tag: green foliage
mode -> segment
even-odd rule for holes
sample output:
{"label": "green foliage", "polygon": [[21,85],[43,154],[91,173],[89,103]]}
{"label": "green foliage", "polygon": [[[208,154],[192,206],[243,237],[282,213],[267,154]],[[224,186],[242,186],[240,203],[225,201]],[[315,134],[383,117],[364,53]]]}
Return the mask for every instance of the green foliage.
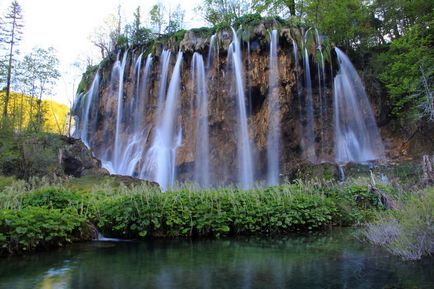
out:
{"label": "green foliage", "polygon": [[94,220],[106,235],[127,238],[139,238],[147,236],[162,237],[220,236],[225,235],[254,234],[280,234],[292,231],[305,230],[314,230],[335,224],[349,225],[357,222],[361,222],[371,214],[366,212],[379,207],[377,198],[368,191],[367,186],[361,187],[357,186],[341,188],[334,187],[326,194],[320,189],[299,184],[262,189],[257,189],[249,191],[243,191],[233,188],[225,188],[203,191],[196,191],[187,188],[163,193],[157,193],[153,190],[142,187],[138,187],[123,194],[119,194],[97,200],[92,207],[95,208]]}
{"label": "green foliage", "polygon": [[349,184],[342,188],[334,187],[325,190],[327,195],[336,201],[337,209],[337,218],[342,225],[359,224],[363,223],[373,218],[374,211],[383,208],[380,200],[378,196],[372,193],[367,185]]}
{"label": "green foliage", "polygon": [[125,28],[125,33],[127,36],[130,47],[131,46],[145,45],[149,43],[153,38],[153,36],[151,30],[141,26],[141,16],[140,7],[137,7],[135,12],[134,13],[134,20],[132,24],[127,24]]}
{"label": "green foliage", "polygon": [[129,41],[128,36],[124,34],[121,34],[116,37],[116,43],[115,47],[118,49],[127,49],[128,47]]}
{"label": "green foliage", "polygon": [[160,3],[156,4],[151,8],[151,9],[149,13],[150,19],[151,24],[156,32],[159,34],[163,33],[162,32],[163,26],[165,25],[164,14],[164,6]]}
{"label": "green foliage", "polygon": [[434,40],[432,33],[425,32],[415,25],[414,27],[408,29],[407,33],[403,36],[391,42],[389,49],[385,52],[378,55],[373,61],[380,79],[385,84],[392,106],[392,115],[397,118],[404,120],[412,120],[420,118],[421,112],[420,104],[426,99],[426,95],[416,93],[421,85],[421,69],[428,73],[428,78],[432,80],[434,68],[434,53],[432,48],[432,44]]}
{"label": "green foliage", "polygon": [[258,13],[255,13],[251,14],[247,14],[242,16],[238,18],[234,21],[234,26],[237,27],[250,25],[248,26],[255,26],[259,24],[261,22],[262,18],[260,14]]}
{"label": "green foliage", "polygon": [[98,70],[99,65],[91,65],[87,66],[86,70],[83,74],[80,82],[77,89],[77,95],[79,95],[87,91],[89,88]]}
{"label": "green foliage", "polygon": [[369,46],[370,36],[373,32],[373,29],[370,24],[370,18],[368,6],[363,4],[363,1],[357,0],[332,0],[328,2],[311,0],[312,1],[306,1],[305,14],[306,12],[306,22],[317,28],[334,43],[338,46],[347,48],[363,46],[365,48]]}
{"label": "green foliage", "polygon": [[208,37],[215,33],[215,29],[214,28],[206,27],[202,27],[198,28],[194,28],[189,31],[195,33],[193,34],[199,37],[204,37],[202,38]]}
{"label": "green foliage", "polygon": [[248,1],[242,0],[238,1],[216,0],[204,0],[200,6],[198,7],[198,11],[202,14],[203,18],[209,23],[214,26],[223,27],[228,27],[235,24],[236,20],[248,14],[252,14],[256,13],[258,14],[263,11],[263,7],[259,1]]}
{"label": "green foliage", "polygon": [[[113,178],[108,177],[103,179],[89,178],[73,180],[59,185],[52,185],[43,180],[32,179],[29,183],[18,181],[4,187],[0,193],[0,246],[4,252],[17,253],[62,244],[76,238],[77,241],[89,238],[86,222],[95,224],[106,236],[137,239],[149,237],[216,237],[232,235],[265,235],[282,234],[294,231],[309,231],[318,230],[335,225],[350,225],[364,222],[369,219],[374,211],[382,208],[376,195],[370,192],[366,185],[354,183],[343,186],[331,183],[300,182],[267,188],[258,188],[248,191],[232,188],[209,189],[204,191],[185,185],[174,191],[161,192],[157,186],[145,184],[127,187]],[[4,182],[9,184],[10,180]]]}
{"label": "green foliage", "polygon": [[42,177],[48,175],[52,177],[61,173],[61,169],[59,165],[58,156],[58,152],[64,143],[59,135],[56,135],[44,133],[31,133],[27,134],[14,135],[7,137],[0,137],[0,170],[1,174],[27,179],[36,176]]}
{"label": "green foliage", "polygon": [[372,243],[384,247],[393,254],[397,255],[406,260],[416,260],[420,259],[424,256],[434,254],[434,188],[431,187],[425,191],[405,195],[401,200],[399,206],[399,210],[387,211],[378,215],[376,222],[369,224],[364,232],[365,238]]}
{"label": "green foliage", "polygon": [[165,33],[169,33],[167,34],[173,33],[182,29],[184,25],[184,22],[185,10],[183,10],[179,4],[178,5],[169,15],[169,19],[167,27],[165,29]]}
{"label": "green foliage", "polygon": [[52,246],[61,246],[66,243],[72,242],[74,238],[85,230],[84,219],[73,209],[62,210],[39,207],[30,207],[20,210],[0,210],[0,254],[18,254],[24,252],[28,252],[43,248],[48,248]]}
{"label": "green foliage", "polygon": [[9,186],[16,181],[14,177],[10,177],[0,176],[0,190],[1,192],[4,188]]}
{"label": "green foliage", "polygon": [[53,209],[77,208],[81,205],[82,201],[82,196],[77,192],[72,192],[63,188],[59,187],[46,187],[48,188],[39,189],[31,192],[23,196],[22,203],[22,207],[45,207]]}

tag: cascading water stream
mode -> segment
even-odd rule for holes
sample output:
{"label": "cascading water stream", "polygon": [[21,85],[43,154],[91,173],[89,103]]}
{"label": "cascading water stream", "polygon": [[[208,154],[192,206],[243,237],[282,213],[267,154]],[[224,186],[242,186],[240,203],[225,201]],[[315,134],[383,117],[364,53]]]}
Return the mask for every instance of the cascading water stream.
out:
{"label": "cascading water stream", "polygon": [[156,122],[161,117],[162,111],[163,108],[167,90],[167,82],[169,71],[170,60],[171,56],[171,52],[168,50],[163,50],[163,51],[160,57],[160,72],[161,70],[160,79],[160,84],[158,96],[157,107],[157,116]]}
{"label": "cascading water stream", "polygon": [[118,169],[121,160],[122,142],[121,136],[122,130],[121,126],[123,118],[123,107],[124,85],[124,76],[126,61],[127,63],[128,50],[124,53],[122,61],[119,65],[119,81],[118,88],[117,109],[116,124],[115,135],[113,155],[112,159],[113,161],[113,168],[116,173],[121,173]]}
{"label": "cascading water stream", "polygon": [[148,102],[149,92],[148,88],[153,60],[151,53],[147,56],[143,73],[139,76],[141,76],[138,80],[136,95],[136,99],[134,109],[134,132],[136,133],[143,132],[143,121],[145,113],[145,108]]}
{"label": "cascading water stream", "polygon": [[320,145],[321,149],[321,155],[325,154],[324,153],[325,130],[327,110],[326,95],[325,65],[324,58],[322,50],[322,44],[320,35],[317,29],[315,27],[316,45],[316,50],[319,54],[320,58],[317,64],[318,88],[320,107],[319,112],[320,110],[321,141]]}
{"label": "cascading water stream", "polygon": [[[86,95],[85,100],[84,110],[82,111],[82,115],[83,119],[81,122],[80,137],[84,144],[90,149],[90,142],[89,137],[93,132],[94,127],[90,128],[89,122],[92,104],[95,98],[99,95],[100,75],[99,69],[96,74],[89,90]],[[96,122],[96,120],[94,119],[91,121]]]}
{"label": "cascading water stream", "polygon": [[304,62],[305,94],[305,119],[306,125],[304,129],[305,131],[305,151],[307,159],[312,162],[316,162],[315,141],[315,134],[313,104],[313,100],[312,85],[310,67],[308,50],[307,49],[307,38],[309,30],[305,33],[303,45],[304,54],[303,57]]}
{"label": "cascading water stream", "polygon": [[207,69],[210,69],[214,62],[213,60],[217,53],[217,47],[216,49],[217,42],[216,44],[217,37],[216,39],[216,34],[213,34],[210,39],[209,49],[208,50],[207,65]]}
{"label": "cascading water stream", "polygon": [[141,70],[143,53],[141,53],[137,59],[135,63],[134,72],[135,70],[135,84],[134,101],[131,102],[130,112],[131,112],[133,127],[132,129],[134,130],[136,129],[135,120],[135,112],[138,107],[137,106],[138,102],[140,101],[141,95],[140,91],[141,85]]}
{"label": "cascading water stream", "polygon": [[237,146],[238,158],[239,180],[240,186],[244,189],[248,189],[252,187],[254,180],[253,175],[252,152],[249,136],[248,125],[245,102],[244,80],[243,75],[242,62],[241,60],[242,54],[239,41],[235,31],[232,27],[233,39],[229,49],[229,57],[232,62],[235,79],[236,89],[236,95],[238,110],[238,131]]}
{"label": "cascading water stream", "polygon": [[271,34],[270,49],[269,74],[268,110],[268,123],[267,146],[267,184],[271,186],[279,184],[279,176],[280,170],[279,166],[280,144],[280,139],[281,135],[280,128],[280,122],[281,118],[280,113],[279,86],[278,57],[278,45],[277,30],[273,30]]}
{"label": "cascading water stream", "polygon": [[249,72],[247,78],[248,94],[247,92],[248,100],[248,116],[251,116],[252,114],[253,109],[252,92],[252,83],[251,74],[250,72],[252,68],[251,63],[251,52],[250,41],[247,41],[247,62],[248,68],[247,68]]}
{"label": "cascading water stream", "polygon": [[135,85],[141,88],[146,92],[142,94],[137,91],[134,100],[134,110],[132,114],[132,129],[129,133],[126,145],[122,153],[121,162],[118,168],[119,174],[126,175],[135,175],[141,177],[136,171],[144,155],[144,151],[146,142],[146,136],[144,132],[146,126],[143,122],[143,118],[145,111],[145,104],[147,101],[147,91],[149,80],[149,76],[152,65],[152,59],[151,55],[148,55],[145,66],[143,76],[139,78],[136,74],[139,83]]}
{"label": "cascading water stream", "polygon": [[[177,149],[181,143],[182,137],[182,133],[181,129],[177,123],[180,91],[180,82],[183,54],[179,51],[170,82],[161,117],[157,122],[155,135],[153,144],[150,149],[148,158],[153,166],[154,174],[154,180],[160,185],[162,190],[165,191],[169,188],[174,185],[175,181],[176,153]],[[175,133],[178,126],[178,134]]]}
{"label": "cascading water stream", "polygon": [[194,181],[202,187],[209,187],[210,183],[209,172],[209,153],[208,104],[208,98],[204,63],[202,55],[198,53],[193,53],[193,73],[195,82],[193,84],[197,87],[195,92],[197,108],[196,129],[195,157],[194,170]]}
{"label": "cascading water stream", "polygon": [[296,78],[296,88],[298,107],[299,116],[300,118],[302,114],[301,101],[301,97],[303,93],[303,89],[302,84],[300,78],[300,72],[299,59],[298,48],[297,44],[295,40],[291,38],[292,42],[293,54],[294,62],[294,66]]}
{"label": "cascading water stream", "polygon": [[363,163],[384,158],[384,148],[369,101],[361,80],[357,72],[349,59],[337,46],[335,49],[340,68],[334,80],[334,107],[335,129],[335,161],[339,164],[345,164],[349,162]]}

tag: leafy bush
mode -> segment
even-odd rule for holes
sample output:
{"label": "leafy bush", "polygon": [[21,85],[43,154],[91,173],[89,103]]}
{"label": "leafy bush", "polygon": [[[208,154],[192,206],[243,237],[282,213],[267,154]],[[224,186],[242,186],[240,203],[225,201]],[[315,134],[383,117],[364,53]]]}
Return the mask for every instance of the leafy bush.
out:
{"label": "leafy bush", "polygon": [[23,197],[22,203],[23,207],[45,207],[55,209],[77,208],[81,203],[81,195],[77,192],[72,192],[64,189],[60,187],[49,187],[30,192]]}
{"label": "leafy bush", "polygon": [[28,183],[17,181],[0,192],[0,242],[3,252],[16,253],[54,246],[58,243],[61,245],[71,240],[83,240],[88,238],[85,221],[95,224],[104,235],[125,238],[166,237],[215,237],[233,235],[263,235],[282,234],[293,231],[307,231],[316,230],[335,225],[348,225],[364,222],[375,209],[381,208],[376,195],[370,192],[367,186],[355,183],[342,186],[329,182],[300,182],[267,188],[258,188],[248,191],[232,188],[200,190],[191,186],[184,185],[175,191],[161,192],[158,187],[146,184],[131,186],[126,186],[115,182],[113,178],[97,179],[86,178],[55,185],[35,179]]}
{"label": "leafy bush", "polygon": [[411,195],[401,201],[400,210],[390,211],[380,214],[377,221],[368,225],[363,233],[366,239],[374,244],[384,247],[393,254],[397,255],[407,260],[416,260],[421,258],[425,255],[431,255],[434,251],[434,188],[431,188],[426,191]]}
{"label": "leafy bush", "polygon": [[38,207],[29,207],[21,210],[0,210],[0,254],[13,254],[32,251],[42,248],[46,248],[54,246],[62,246],[63,244],[71,242],[80,235],[86,233],[85,219],[72,209],[63,210]]}
{"label": "leafy bush", "polygon": [[298,230],[314,230],[339,222],[334,218],[340,216],[336,204],[332,198],[328,198],[318,194],[292,191],[288,185],[264,190],[260,189],[249,191],[243,191],[233,188],[224,188],[216,190],[199,191],[181,190],[174,192],[156,193],[151,190],[145,190],[138,188],[128,194],[121,194],[100,200],[95,202],[95,220],[104,233],[117,237],[138,238],[147,236],[166,237],[216,236],[246,234],[278,234]]}

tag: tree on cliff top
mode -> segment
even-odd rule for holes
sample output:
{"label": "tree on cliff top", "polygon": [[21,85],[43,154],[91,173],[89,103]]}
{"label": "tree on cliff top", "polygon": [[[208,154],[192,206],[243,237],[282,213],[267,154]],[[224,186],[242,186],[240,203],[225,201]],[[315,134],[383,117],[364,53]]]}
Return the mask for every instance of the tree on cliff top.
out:
{"label": "tree on cliff top", "polygon": [[151,9],[149,13],[150,15],[150,20],[151,24],[156,32],[161,35],[163,27],[166,23],[164,19],[165,8],[161,2],[156,3]]}
{"label": "tree on cliff top", "polygon": [[137,7],[134,13],[134,19],[132,23],[125,26],[125,33],[127,36],[129,45],[142,45],[146,43],[152,39],[153,37],[151,31],[143,26],[142,24],[140,7],[141,6]]}

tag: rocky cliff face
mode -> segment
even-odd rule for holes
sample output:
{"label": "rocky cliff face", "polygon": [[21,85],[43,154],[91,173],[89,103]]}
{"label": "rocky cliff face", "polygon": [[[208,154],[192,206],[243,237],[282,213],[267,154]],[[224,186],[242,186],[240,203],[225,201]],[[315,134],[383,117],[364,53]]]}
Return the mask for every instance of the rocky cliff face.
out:
{"label": "rocky cliff face", "polygon": [[[197,118],[201,116],[196,93],[198,83],[192,72],[192,60],[194,52],[202,54],[205,63],[208,104],[209,149],[210,177],[217,184],[236,183],[239,166],[237,144],[239,140],[237,124],[239,117],[235,95],[234,69],[228,56],[233,34],[229,31],[218,32],[215,43],[210,43],[210,36],[200,36],[189,30],[179,44],[169,43],[166,47],[159,45],[154,47],[148,78],[144,80],[146,55],[140,56],[147,47],[119,52],[118,65],[125,55],[125,68],[120,82],[119,73],[113,67],[117,65],[114,60],[100,69],[101,79],[94,97],[90,98],[91,93],[83,94],[75,109],[78,118],[76,137],[83,137],[83,132],[89,139],[89,144],[95,156],[110,168],[114,161],[116,132],[123,143],[122,153],[125,157],[131,151],[139,152],[129,163],[128,174],[140,177],[146,162],[146,157],[157,135],[156,125],[161,109],[159,99],[163,79],[162,72],[162,53],[165,48],[171,50],[168,83],[173,73],[178,49],[184,53],[180,74],[181,78],[175,120],[176,129],[182,132],[182,140],[176,150],[176,181],[187,181],[192,179],[196,158],[197,142],[202,136],[197,135]],[[291,177],[301,164],[334,162],[333,79],[337,67],[329,62],[333,57],[324,43],[312,36],[303,38],[304,32],[296,29],[280,28],[278,32],[277,62],[278,66],[278,87],[271,88],[278,94],[280,121],[280,177]],[[269,130],[270,58],[270,37],[271,25],[263,23],[249,31],[247,38],[244,31],[238,31],[241,40],[244,89],[255,180],[260,181],[265,179],[267,167],[267,134]],[[303,67],[303,52],[302,48],[306,46],[313,94],[313,144],[305,137],[308,123],[306,94],[306,66]],[[324,54],[324,66],[319,66],[319,48]],[[119,120],[119,100],[123,114]],[[323,77],[319,69],[326,71]]]}

